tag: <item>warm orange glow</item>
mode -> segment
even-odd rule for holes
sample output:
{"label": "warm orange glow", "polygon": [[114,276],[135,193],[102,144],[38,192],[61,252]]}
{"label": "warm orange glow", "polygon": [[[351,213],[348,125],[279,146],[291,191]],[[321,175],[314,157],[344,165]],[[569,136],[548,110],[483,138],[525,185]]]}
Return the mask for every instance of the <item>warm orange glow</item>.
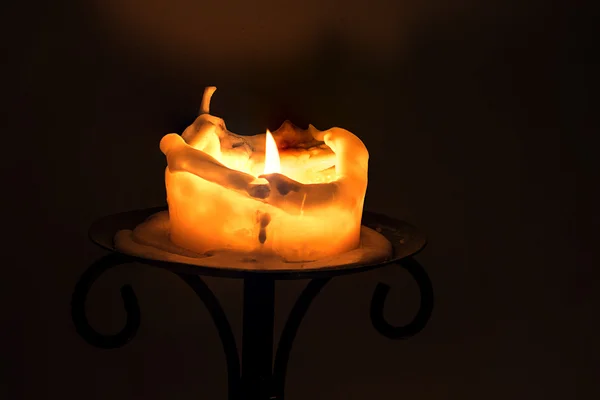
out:
{"label": "warm orange glow", "polygon": [[287,261],[309,261],[340,254],[358,248],[360,243],[362,209],[367,186],[368,152],[361,140],[346,129],[336,128],[320,131],[311,125],[305,131],[286,122],[276,132],[249,136],[237,135],[227,130],[223,120],[209,114],[209,100],[215,88],[207,88],[201,108],[201,115],[181,134],[168,134],[162,140],[160,146],[167,158],[168,166],[165,175],[169,213],[169,240],[175,245],[198,254],[231,251],[254,255],[261,254],[276,255]]}
{"label": "warm orange glow", "polygon": [[276,143],[272,135],[268,129],[266,133],[265,151],[264,174],[281,173],[281,166],[279,154]]}

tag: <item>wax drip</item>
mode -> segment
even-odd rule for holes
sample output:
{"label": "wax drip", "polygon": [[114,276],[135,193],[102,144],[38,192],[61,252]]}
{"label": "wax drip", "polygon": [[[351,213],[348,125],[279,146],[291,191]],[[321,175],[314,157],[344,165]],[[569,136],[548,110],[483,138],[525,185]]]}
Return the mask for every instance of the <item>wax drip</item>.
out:
{"label": "wax drip", "polygon": [[209,114],[210,112],[210,104],[211,98],[213,94],[216,90],[216,86],[208,86],[210,87],[206,87],[204,91],[200,109],[199,114]]}
{"label": "wax drip", "polygon": [[260,230],[259,234],[258,239],[261,244],[264,244],[267,238],[266,231],[266,226],[270,223],[271,219],[270,215],[267,213],[261,215],[259,220],[260,226]]}
{"label": "wax drip", "polygon": [[307,194],[308,193],[304,193],[304,194],[300,209],[300,215],[303,216],[304,214],[304,205],[306,200]]}

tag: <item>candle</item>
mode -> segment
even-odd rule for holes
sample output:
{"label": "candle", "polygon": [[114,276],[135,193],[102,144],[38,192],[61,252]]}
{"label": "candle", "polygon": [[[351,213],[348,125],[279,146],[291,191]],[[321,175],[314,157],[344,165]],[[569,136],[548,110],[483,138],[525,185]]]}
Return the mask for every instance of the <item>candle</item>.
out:
{"label": "candle", "polygon": [[199,117],[181,134],[168,134],[161,140],[160,147],[167,159],[165,177],[170,227],[170,239],[174,244],[197,254],[228,251],[256,254],[276,255],[287,261],[311,261],[338,254],[357,248],[360,244],[362,210],[367,184],[368,152],[361,140],[345,129],[336,128],[320,131],[311,125],[307,130],[302,130],[286,121],[277,131],[251,136],[240,136],[228,131],[223,120],[209,114],[210,99],[216,88],[210,87],[205,90]]}

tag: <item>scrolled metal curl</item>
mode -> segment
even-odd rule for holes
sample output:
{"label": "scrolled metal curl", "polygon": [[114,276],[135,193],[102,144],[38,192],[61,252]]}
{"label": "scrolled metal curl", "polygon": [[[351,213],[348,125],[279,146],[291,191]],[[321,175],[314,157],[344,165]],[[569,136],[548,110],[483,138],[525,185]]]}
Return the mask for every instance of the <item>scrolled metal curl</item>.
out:
{"label": "scrolled metal curl", "polygon": [[[125,325],[117,334],[102,334],[98,332],[90,325],[85,312],[85,307],[88,294],[92,286],[101,275],[110,269],[123,264],[135,262],[135,258],[116,253],[112,253],[100,259],[91,265],[82,275],[75,287],[71,302],[71,314],[76,330],[81,337],[92,346],[104,349],[112,349],[121,347],[129,342],[136,334],[140,325],[140,311],[137,298],[131,286],[127,285],[122,286],[121,292],[127,317]],[[190,287],[206,306],[217,328],[224,350],[227,364],[228,376],[229,398],[236,399],[238,395],[238,389],[240,385],[240,364],[234,336],[225,314],[216,296],[199,276],[186,274],[175,273]]]}
{"label": "scrolled metal curl", "polygon": [[98,332],[90,325],[86,315],[85,308],[88,294],[92,286],[95,282],[103,273],[112,268],[120,265],[132,262],[132,258],[117,254],[110,254],[94,262],[82,275],[76,285],[72,296],[71,305],[71,313],[73,322],[78,333],[83,339],[91,345],[99,348],[108,349],[112,349],[120,347],[128,343],[136,334],[140,325],[140,311],[137,298],[134,291],[130,285],[125,285],[121,287],[121,294],[127,316],[125,325],[117,334],[102,334]]}
{"label": "scrolled metal curl", "polygon": [[411,322],[406,325],[398,327],[388,323],[383,315],[384,304],[391,287],[383,283],[378,283],[373,294],[370,309],[370,318],[375,329],[382,335],[390,339],[406,339],[420,332],[425,326],[429,320],[433,310],[434,299],[433,294],[433,288],[430,279],[422,266],[415,260],[411,257],[399,260],[398,264],[409,272],[418,285],[420,292],[420,306],[417,313]]}

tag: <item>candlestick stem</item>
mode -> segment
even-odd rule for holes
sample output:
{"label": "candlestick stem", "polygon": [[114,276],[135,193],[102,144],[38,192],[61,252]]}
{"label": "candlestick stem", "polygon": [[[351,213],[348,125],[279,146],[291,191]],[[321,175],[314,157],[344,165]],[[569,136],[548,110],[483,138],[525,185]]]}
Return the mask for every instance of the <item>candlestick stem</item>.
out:
{"label": "candlestick stem", "polygon": [[264,276],[247,276],[244,281],[243,337],[242,342],[242,389],[244,399],[263,400],[271,399],[273,350],[274,304],[274,280]]}

